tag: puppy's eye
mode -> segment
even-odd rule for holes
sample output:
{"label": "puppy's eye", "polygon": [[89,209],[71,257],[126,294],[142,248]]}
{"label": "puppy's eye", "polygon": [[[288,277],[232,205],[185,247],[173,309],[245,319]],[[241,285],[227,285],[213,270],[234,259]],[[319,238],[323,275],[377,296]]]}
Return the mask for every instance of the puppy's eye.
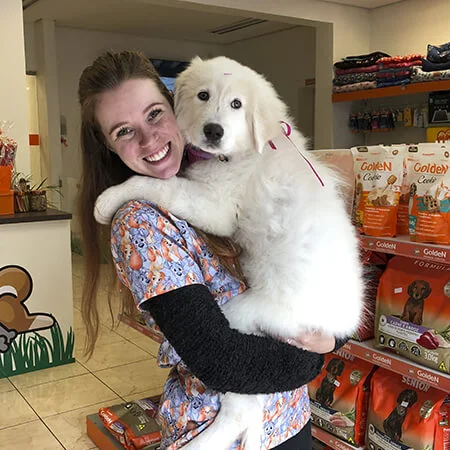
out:
{"label": "puppy's eye", "polygon": [[200,91],[197,96],[201,101],[208,101],[210,97],[209,93],[206,91]]}
{"label": "puppy's eye", "polygon": [[231,107],[234,109],[238,109],[241,108],[242,104],[240,100],[238,99],[234,99],[231,103]]}

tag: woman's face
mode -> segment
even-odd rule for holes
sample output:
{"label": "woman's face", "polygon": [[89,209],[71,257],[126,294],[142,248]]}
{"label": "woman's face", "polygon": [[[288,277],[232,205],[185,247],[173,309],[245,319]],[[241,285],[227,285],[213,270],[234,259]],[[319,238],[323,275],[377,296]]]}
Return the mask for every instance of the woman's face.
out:
{"label": "woman's face", "polygon": [[97,99],[95,114],[109,148],[114,151],[129,168],[140,174],[162,179],[166,179],[175,175],[179,170],[184,148],[184,143],[173,112],[168,102],[151,79],[131,79],[123,82],[116,88],[100,94]]}

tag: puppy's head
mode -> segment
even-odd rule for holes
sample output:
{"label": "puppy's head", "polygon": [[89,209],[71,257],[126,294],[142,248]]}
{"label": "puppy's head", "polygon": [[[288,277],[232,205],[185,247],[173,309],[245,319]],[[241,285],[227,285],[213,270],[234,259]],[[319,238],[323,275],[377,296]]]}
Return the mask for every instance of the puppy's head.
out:
{"label": "puppy's head", "polygon": [[416,300],[426,299],[431,293],[431,289],[430,285],[427,281],[423,280],[415,280],[415,281],[411,283],[408,287],[408,295],[412,298]]}
{"label": "puppy's head", "polygon": [[417,402],[417,393],[413,390],[409,389],[405,389],[398,395],[397,400],[398,405],[397,406],[397,413],[403,417],[406,413],[408,408],[409,408]]}
{"label": "puppy's head", "polygon": [[235,61],[225,57],[218,57],[208,60],[202,60],[197,57],[192,60],[189,67],[177,78],[175,90],[175,111],[180,128],[187,142],[209,153],[232,156],[242,152],[255,151],[261,152],[266,142],[281,133],[280,121],[287,120],[287,109],[272,86],[265,78],[249,68]]}
{"label": "puppy's head", "polygon": [[329,362],[326,368],[327,371],[332,375],[336,377],[342,375],[345,365],[343,361],[337,358],[332,358]]}

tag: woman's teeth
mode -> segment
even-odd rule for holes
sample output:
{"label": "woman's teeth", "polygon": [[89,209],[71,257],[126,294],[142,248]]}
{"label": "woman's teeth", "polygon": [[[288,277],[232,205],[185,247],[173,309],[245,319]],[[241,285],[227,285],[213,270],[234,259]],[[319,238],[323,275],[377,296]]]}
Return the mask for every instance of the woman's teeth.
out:
{"label": "woman's teeth", "polygon": [[154,154],[145,158],[144,159],[149,162],[157,162],[163,159],[167,154],[169,150],[169,143],[161,149],[161,150]]}

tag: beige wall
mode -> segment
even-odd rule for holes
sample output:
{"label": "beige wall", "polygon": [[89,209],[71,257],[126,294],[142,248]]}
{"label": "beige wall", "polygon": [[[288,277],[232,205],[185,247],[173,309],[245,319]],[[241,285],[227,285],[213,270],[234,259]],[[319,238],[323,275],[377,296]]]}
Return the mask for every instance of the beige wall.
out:
{"label": "beige wall", "polygon": [[[274,85],[280,96],[288,105],[292,116],[299,127],[308,137],[313,137],[314,127],[313,129],[314,102],[313,89],[304,87],[305,78],[315,78],[315,29],[310,27],[297,26],[283,31],[234,43],[223,47],[223,54],[235,59],[261,73]],[[293,49],[297,57],[289,55],[288,49]]]}
{"label": "beige wall", "polygon": [[380,49],[392,55],[405,55],[411,53],[427,54],[427,43],[440,44],[450,41],[450,2],[446,0],[408,0],[385,7],[375,9],[371,14],[371,49],[376,50]]}
{"label": "beige wall", "polygon": [[0,77],[0,121],[5,120],[14,122],[14,126],[11,131],[10,136],[18,142],[18,150],[16,158],[16,169],[26,174],[30,174],[30,161],[28,141],[28,111],[25,72],[25,62],[23,28],[22,4],[21,0],[1,0],[0,13],[0,53],[2,60],[2,69]]}

